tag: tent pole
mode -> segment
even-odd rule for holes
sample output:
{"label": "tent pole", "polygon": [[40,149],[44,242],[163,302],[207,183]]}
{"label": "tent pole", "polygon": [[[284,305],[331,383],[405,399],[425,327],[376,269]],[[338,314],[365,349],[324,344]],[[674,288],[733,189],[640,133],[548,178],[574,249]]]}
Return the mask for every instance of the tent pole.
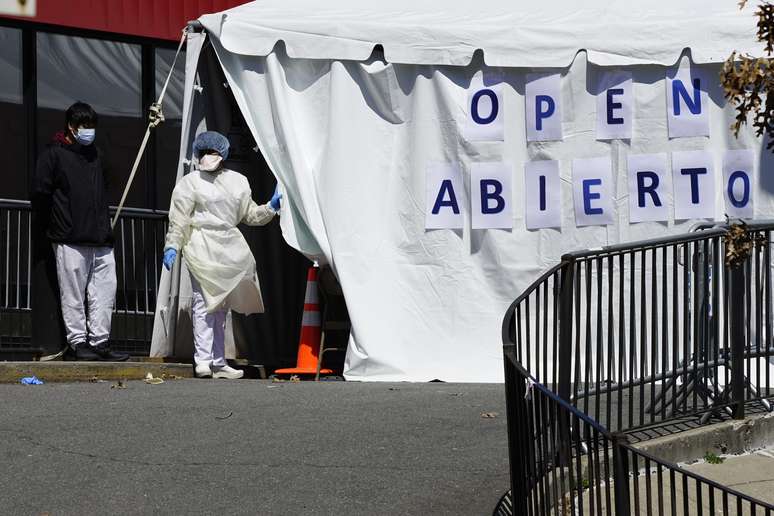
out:
{"label": "tent pole", "polygon": [[192,20],[187,23],[188,31],[191,32],[204,32],[204,28],[200,21],[196,20]]}

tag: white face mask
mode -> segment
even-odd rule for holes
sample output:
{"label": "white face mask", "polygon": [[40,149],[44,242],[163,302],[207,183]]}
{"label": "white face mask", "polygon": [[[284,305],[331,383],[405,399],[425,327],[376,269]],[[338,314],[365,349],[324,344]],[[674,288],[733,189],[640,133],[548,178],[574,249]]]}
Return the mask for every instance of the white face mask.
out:
{"label": "white face mask", "polygon": [[81,127],[73,134],[77,142],[82,145],[87,146],[92,144],[95,138],[96,130],[93,128],[87,128]]}
{"label": "white face mask", "polygon": [[199,169],[208,172],[212,172],[220,168],[223,159],[221,156],[214,154],[206,154],[199,159]]}

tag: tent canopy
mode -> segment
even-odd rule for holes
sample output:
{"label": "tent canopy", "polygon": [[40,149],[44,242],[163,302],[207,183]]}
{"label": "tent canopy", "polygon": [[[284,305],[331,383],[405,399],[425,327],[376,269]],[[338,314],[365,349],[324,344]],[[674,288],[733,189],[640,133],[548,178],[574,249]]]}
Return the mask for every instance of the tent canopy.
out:
{"label": "tent canopy", "polygon": [[[771,169],[774,156],[761,150],[761,141],[749,125],[734,139],[728,129],[734,118],[717,79],[722,63],[732,52],[761,53],[751,8],[740,12],[734,0],[624,2],[559,0],[538,5],[502,0],[460,1],[397,0],[389,2],[285,0],[279,4],[263,0],[200,18],[242,114],[285,196],[280,221],[285,240],[297,250],[328,262],[341,282],[352,324],[344,371],[346,379],[397,381],[502,381],[501,318],[514,298],[566,252],[687,231],[696,221],[676,211],[656,220],[630,220],[629,156],[685,157],[698,150],[711,173],[703,218],[721,220],[726,212],[722,167],[728,150],[745,152],[761,171]],[[668,82],[688,74],[707,78],[701,99],[701,131],[682,136],[670,134]],[[623,138],[596,137],[598,107],[610,75],[623,76],[631,76],[631,137]],[[527,227],[527,163],[554,162],[553,203],[560,221],[552,226]],[[559,135],[528,142],[528,84],[538,82],[532,72],[551,81],[551,99],[557,98]],[[482,172],[496,168],[511,201],[501,226],[482,226],[472,221]],[[605,174],[608,204],[605,223],[588,224],[577,204],[578,181],[591,161]],[[469,132],[471,97],[484,80],[500,91],[499,134],[481,138]],[[453,224],[437,227],[427,222],[428,208],[438,196],[440,182],[457,181],[460,204]],[[774,213],[774,184],[762,173],[750,185],[755,219]],[[665,164],[664,168],[664,207],[678,207]]]}
{"label": "tent canopy", "polygon": [[286,0],[282,2],[259,0],[220,13],[202,16],[200,20],[208,32],[220,40],[225,49],[236,54],[266,56],[281,40],[290,57],[363,61],[367,59],[378,44],[383,47],[385,60],[394,63],[440,65],[468,65],[479,48],[483,52],[484,62],[490,66],[519,67],[564,67],[570,65],[579,50],[586,50],[589,61],[601,65],[674,64],[683,50],[690,47],[694,63],[723,62],[732,51],[758,53],[761,47],[754,42],[755,20],[750,9],[740,11],[735,1],[679,0],[655,0],[637,3],[602,0],[555,0],[538,4],[508,0],[445,0],[441,3],[429,0],[395,0],[388,2],[364,2],[360,0]]}

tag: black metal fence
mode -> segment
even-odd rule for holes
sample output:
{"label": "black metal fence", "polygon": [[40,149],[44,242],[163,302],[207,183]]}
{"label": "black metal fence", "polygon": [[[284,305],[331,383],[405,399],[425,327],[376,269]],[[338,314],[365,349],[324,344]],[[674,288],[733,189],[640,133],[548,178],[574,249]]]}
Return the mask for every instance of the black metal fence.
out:
{"label": "black metal fence", "polygon": [[5,351],[24,350],[28,349],[31,332],[31,251],[32,219],[29,203],[0,200],[0,349]]}
{"label": "black metal fence", "polygon": [[514,514],[704,514],[770,514],[772,507],[647,454],[631,445],[643,430],[666,426],[681,418],[704,422],[711,418],[743,417],[746,404],[755,403],[768,410],[772,371],[771,236],[774,223],[759,223],[742,230],[720,227],[681,236],[568,254],[515,301],[506,314],[503,327],[510,452]]}
{"label": "black metal fence", "polygon": [[[114,348],[138,355],[145,355],[149,353],[158,284],[160,276],[163,247],[167,224],[167,212],[124,208],[115,229],[115,254],[118,284],[111,337]],[[32,266],[31,254],[33,240],[32,211],[28,201],[0,200],[0,351],[30,350],[32,316],[31,282]]]}
{"label": "black metal fence", "polygon": [[162,264],[163,247],[167,228],[167,213],[163,212],[124,208],[114,230],[115,240],[114,245],[118,285],[111,332],[111,340],[115,348],[132,354],[145,356],[149,354],[152,335],[153,323]]}

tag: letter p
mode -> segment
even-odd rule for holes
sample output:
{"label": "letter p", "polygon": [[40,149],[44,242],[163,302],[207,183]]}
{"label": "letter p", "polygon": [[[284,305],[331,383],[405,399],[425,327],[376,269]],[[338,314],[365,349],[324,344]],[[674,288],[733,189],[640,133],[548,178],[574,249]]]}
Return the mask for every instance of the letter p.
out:
{"label": "letter p", "polygon": [[542,121],[550,117],[554,114],[556,108],[554,99],[548,95],[536,95],[535,100],[535,106],[536,128],[538,131],[542,130]]}

